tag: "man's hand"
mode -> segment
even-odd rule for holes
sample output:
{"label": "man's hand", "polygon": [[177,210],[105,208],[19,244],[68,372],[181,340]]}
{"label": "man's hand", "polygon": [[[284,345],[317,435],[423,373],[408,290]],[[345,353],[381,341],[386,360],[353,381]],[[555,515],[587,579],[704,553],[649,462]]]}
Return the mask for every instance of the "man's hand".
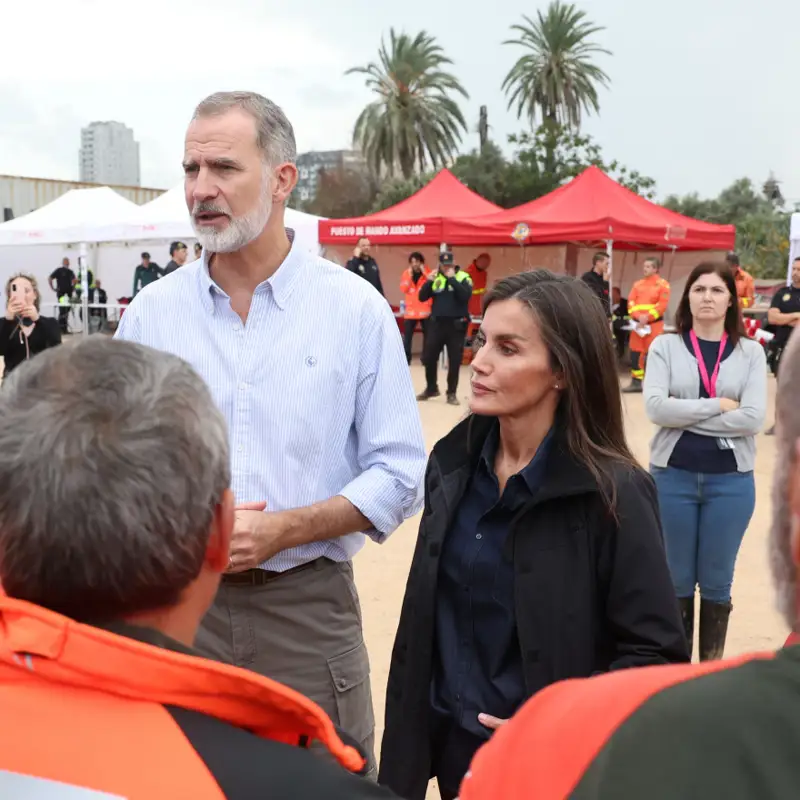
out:
{"label": "man's hand", "polygon": [[239,504],[235,509],[235,523],[231,542],[229,566],[227,572],[234,573],[256,568],[262,563],[287,547],[281,542],[286,532],[288,521],[285,512],[265,512],[266,506],[265,502]]}
{"label": "man's hand", "polygon": [[651,322],[651,318],[649,314],[642,314],[644,315],[639,315],[638,320],[639,324],[643,325],[647,325]]}
{"label": "man's hand", "polygon": [[482,713],[478,715],[478,721],[486,727],[493,730],[497,730],[508,722],[508,720],[501,719],[490,715]]}
{"label": "man's hand", "polygon": [[354,249],[353,253],[355,258],[360,258],[361,254],[361,248],[357,246]]}
{"label": "man's hand", "polygon": [[455,275],[455,268],[453,267],[449,267],[444,270],[444,274],[449,280],[449,278],[453,278]]}

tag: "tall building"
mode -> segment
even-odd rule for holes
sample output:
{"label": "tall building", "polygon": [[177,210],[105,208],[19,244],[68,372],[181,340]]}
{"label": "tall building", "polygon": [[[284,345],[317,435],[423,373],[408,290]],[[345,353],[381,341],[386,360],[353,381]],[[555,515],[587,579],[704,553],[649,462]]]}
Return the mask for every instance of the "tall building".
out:
{"label": "tall building", "polygon": [[323,170],[332,170],[341,168],[356,169],[365,169],[365,161],[361,153],[357,151],[347,150],[336,150],[332,151],[313,151],[297,155],[296,163],[299,175],[296,191],[298,198],[302,201],[311,201],[316,195],[319,172]]}
{"label": "tall building", "polygon": [[139,144],[134,140],[133,131],[120,122],[109,121],[92,123],[81,130],[80,169],[80,181],[106,185],[111,184],[133,186],[141,186]]}

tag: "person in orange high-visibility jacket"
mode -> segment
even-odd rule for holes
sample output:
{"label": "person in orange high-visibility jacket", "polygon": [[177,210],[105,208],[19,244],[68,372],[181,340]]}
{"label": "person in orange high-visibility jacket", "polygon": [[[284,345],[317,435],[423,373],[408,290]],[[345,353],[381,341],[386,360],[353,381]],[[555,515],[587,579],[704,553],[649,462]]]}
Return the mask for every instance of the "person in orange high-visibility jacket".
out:
{"label": "person in orange high-visibility jacket", "polygon": [[731,252],[726,255],[726,262],[730,267],[734,275],[736,285],[738,301],[741,309],[745,310],[752,307],[755,301],[755,286],[753,277],[741,267],[738,253]]}
{"label": "person in orange high-visibility jacket", "polygon": [[649,327],[649,332],[643,336],[638,334],[635,330],[631,331],[629,342],[631,357],[631,384],[622,391],[630,393],[641,393],[647,353],[653,340],[663,332],[665,315],[670,297],[670,284],[660,276],[661,261],[654,257],[650,257],[645,260],[643,268],[644,277],[634,284],[628,296],[628,313],[632,322]]}
{"label": "person in orange high-visibility jacket", "polygon": [[483,301],[487,290],[488,274],[488,269],[491,263],[491,256],[487,253],[482,253],[466,268],[466,272],[470,276],[473,286],[473,293],[470,299],[469,306],[469,313],[471,317],[481,316]]}
{"label": "person in orange high-visibility jacket", "polygon": [[423,334],[423,349],[428,320],[431,314],[432,298],[426,301],[419,300],[419,289],[431,278],[432,271],[425,266],[423,254],[415,251],[411,253],[408,260],[410,265],[404,272],[401,278],[400,289],[404,299],[404,343],[407,360],[410,366],[413,336],[419,325]]}

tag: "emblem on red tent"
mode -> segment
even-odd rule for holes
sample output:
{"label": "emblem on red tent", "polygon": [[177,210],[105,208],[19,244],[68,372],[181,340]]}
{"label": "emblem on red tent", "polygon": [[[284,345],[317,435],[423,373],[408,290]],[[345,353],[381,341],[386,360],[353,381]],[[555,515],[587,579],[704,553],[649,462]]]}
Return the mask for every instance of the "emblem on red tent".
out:
{"label": "emblem on red tent", "polygon": [[511,234],[514,239],[519,243],[521,243],[529,237],[530,231],[529,226],[525,223],[518,223]]}

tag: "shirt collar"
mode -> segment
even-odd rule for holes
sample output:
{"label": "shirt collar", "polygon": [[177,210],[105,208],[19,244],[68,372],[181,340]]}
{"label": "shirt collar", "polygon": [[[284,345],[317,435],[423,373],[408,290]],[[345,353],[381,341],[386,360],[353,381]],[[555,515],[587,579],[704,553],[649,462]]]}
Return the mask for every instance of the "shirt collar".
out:
{"label": "shirt collar", "polygon": [[[539,447],[533,459],[518,473],[523,479],[531,494],[536,494],[541,484],[541,469],[546,459],[555,428],[551,427]],[[490,475],[494,475],[494,464],[499,444],[499,422],[493,427],[485,441],[480,458],[481,464],[488,470]]]}
{"label": "shirt collar", "polygon": [[[291,245],[289,253],[280,266],[271,277],[256,287],[255,294],[270,289],[277,305],[281,310],[285,308],[300,271],[303,264],[303,254],[300,248],[295,246],[295,233],[293,229],[286,227],[286,233]],[[214,295],[229,297],[210,276],[209,266],[213,254],[203,249],[200,261],[199,279],[203,303],[207,311],[213,314],[215,310]]]}

